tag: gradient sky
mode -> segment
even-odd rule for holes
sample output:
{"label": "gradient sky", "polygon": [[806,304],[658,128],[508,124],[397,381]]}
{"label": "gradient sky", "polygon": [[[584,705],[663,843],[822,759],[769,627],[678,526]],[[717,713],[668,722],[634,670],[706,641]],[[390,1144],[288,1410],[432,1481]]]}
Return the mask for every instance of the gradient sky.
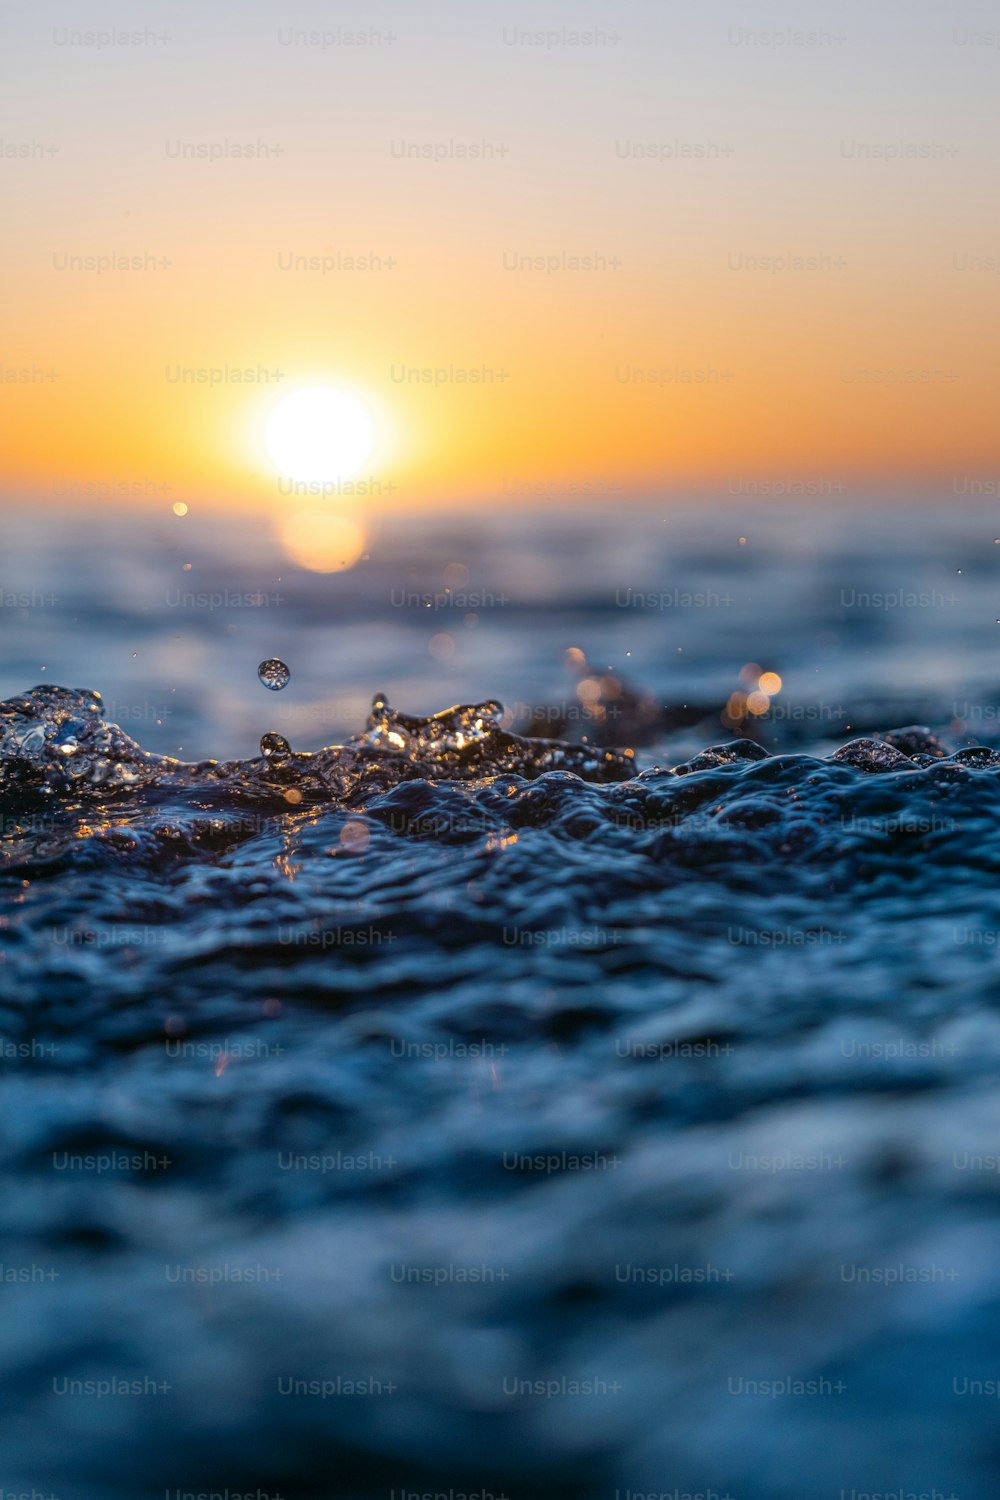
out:
{"label": "gradient sky", "polygon": [[[605,4],[278,5],[252,0],[91,6],[47,3],[9,7],[1,26],[7,78],[0,106],[6,227],[0,242],[7,307],[2,354],[7,496],[103,498],[114,481],[149,503],[274,502],[279,480],[261,439],[272,402],[297,386],[329,384],[357,392],[379,419],[380,441],[365,474],[395,504],[587,493],[619,498],[795,480],[946,485],[996,477],[1000,226],[997,148],[1000,21],[987,5],[931,3]],[[488,142],[492,154],[469,160],[400,160],[396,151]],[[378,269],[288,270],[288,257],[377,256]],[[170,261],[137,271],[74,270],[71,258],[115,255]],[[267,148],[257,158],[185,159],[184,146],[216,152],[249,143]],[[144,37],[140,45],[89,45],[80,34],[120,29]],[[227,370],[216,386],[182,383],[178,370]],[[556,270],[508,269],[515,257],[553,257]],[[760,257],[807,257],[804,268],[763,268]],[[438,386],[404,377],[413,368],[449,372]],[[564,268],[563,258],[591,256],[597,268]],[[486,372],[486,384],[459,384],[461,371]],[[237,385],[234,368],[269,377]],[[924,151],[912,160],[872,151]]]}

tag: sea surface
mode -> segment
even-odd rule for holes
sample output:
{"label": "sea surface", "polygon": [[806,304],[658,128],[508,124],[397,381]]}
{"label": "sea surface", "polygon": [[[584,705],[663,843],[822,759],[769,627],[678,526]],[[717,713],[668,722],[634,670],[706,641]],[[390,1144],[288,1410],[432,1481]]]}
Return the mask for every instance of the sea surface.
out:
{"label": "sea surface", "polygon": [[[802,1500],[907,1492],[988,1500],[1000,1471],[1000,663],[1000,523],[987,504],[868,504],[819,496],[798,503],[379,515],[362,561],[325,575],[290,563],[267,516],[8,512],[0,589],[0,1174],[0,1491],[94,1500],[211,1492],[315,1500],[685,1496]],[[270,659],[288,665],[288,686],[271,692],[257,672]]]}

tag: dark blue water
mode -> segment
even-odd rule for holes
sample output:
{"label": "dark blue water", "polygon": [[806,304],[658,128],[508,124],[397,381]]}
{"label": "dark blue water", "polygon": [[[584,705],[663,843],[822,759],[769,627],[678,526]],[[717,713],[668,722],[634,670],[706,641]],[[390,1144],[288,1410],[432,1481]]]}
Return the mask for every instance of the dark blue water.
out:
{"label": "dark blue water", "polygon": [[[446,1492],[526,1497],[702,1492],[758,1500],[900,1490],[991,1496],[998,1465],[1000,1104],[997,1099],[1000,812],[993,535],[982,513],[896,515],[642,517],[630,527],[566,516],[517,525],[385,524],[368,563],[335,578],[291,572],[243,534],[152,532],[134,523],[80,547],[71,530],[15,536],[16,587],[37,602],[5,606],[8,700],[0,705],[4,1340],[2,1487],[84,1499],[210,1490],[310,1497]],[[189,560],[211,592],[285,592],[280,606],[171,604],[172,576]],[[470,610],[435,598],[454,563],[490,603]],[[283,693],[265,692],[255,668],[273,655],[292,669]],[[783,680],[759,715],[739,703],[766,671]]]}

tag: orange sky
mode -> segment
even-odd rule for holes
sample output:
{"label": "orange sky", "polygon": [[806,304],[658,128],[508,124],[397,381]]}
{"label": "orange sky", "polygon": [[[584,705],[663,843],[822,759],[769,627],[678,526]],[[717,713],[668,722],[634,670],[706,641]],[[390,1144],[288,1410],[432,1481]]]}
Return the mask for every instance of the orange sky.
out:
{"label": "orange sky", "polygon": [[[301,386],[332,385],[358,392],[378,417],[381,439],[359,479],[399,505],[539,493],[654,494],[797,476],[937,484],[998,473],[996,329],[1000,217],[984,90],[996,60],[955,40],[943,7],[889,45],[856,4],[844,12],[846,40],[784,53],[734,43],[735,7],[681,22],[644,3],[615,12],[622,39],[593,46],[509,44],[500,30],[517,18],[442,6],[452,24],[436,29],[367,15],[384,39],[362,49],[281,41],[277,8],[223,6],[228,30],[185,3],[170,11],[170,42],[98,47],[58,40],[55,9],[43,7],[9,25],[15,81],[3,105],[3,178],[9,209],[2,253],[8,312],[0,357],[8,497],[103,499],[119,483],[149,504],[280,503],[279,478],[262,437],[273,400]],[[914,160],[859,159],[857,143],[931,145]],[[474,159],[399,159],[404,145],[451,153],[457,143],[481,147]],[[72,257],[139,256],[144,269],[96,271]],[[762,268],[759,257],[812,256],[803,268]],[[182,382],[178,370],[225,372],[217,384]],[[327,269],[287,269],[289,257],[326,257]],[[410,369],[448,372],[440,385],[402,377]],[[511,269],[511,258],[538,256],[553,269]],[[342,258],[368,255],[375,268],[347,269]]]}

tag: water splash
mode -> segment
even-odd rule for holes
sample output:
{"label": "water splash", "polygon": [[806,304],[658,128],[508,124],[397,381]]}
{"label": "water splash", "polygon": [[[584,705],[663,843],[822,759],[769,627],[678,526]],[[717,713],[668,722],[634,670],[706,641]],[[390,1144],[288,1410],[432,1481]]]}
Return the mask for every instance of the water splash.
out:
{"label": "water splash", "polygon": [[262,736],[260,744],[261,754],[273,764],[279,764],[289,758],[292,753],[291,747],[285,738],[275,733],[268,733]]}
{"label": "water splash", "polygon": [[[446,1435],[452,1472],[497,1474],[496,1490],[593,1498],[667,1471],[698,1475],[709,1452],[724,1494],[792,1438],[835,1493],[843,1456],[816,1446],[809,1402],[756,1404],[733,1439],[734,1401],[718,1402],[729,1372],[758,1369],[760,1348],[772,1349],[776,1369],[842,1379],[850,1442],[867,1441],[865,1473],[884,1462],[885,1431],[869,1424],[872,1391],[896,1419],[898,1461],[912,1420],[936,1432],[905,1372],[940,1367],[940,1322],[915,1319],[911,1286],[867,1296],[841,1279],[842,1264],[976,1267],[940,1289],[961,1368],[988,1368],[996,1346],[995,1209],[989,1175],[954,1170],[955,1153],[995,1160],[1000,1032],[995,998],[1000,905],[1000,755],[983,746],[956,751],[921,725],[855,739],[829,755],[771,754],[747,740],[710,746],[677,766],[638,765],[630,753],[510,734],[494,701],[405,716],[378,694],[367,722],[349,741],[306,755],[272,732],[250,760],[188,763],[153,755],[105,718],[99,694],[44,686],[0,704],[3,1188],[16,1214],[7,1265],[44,1250],[67,1275],[18,1288],[8,1365],[18,1396],[14,1473],[47,1450],[53,1416],[37,1368],[91,1379],[96,1351],[118,1370],[156,1370],[184,1393],[107,1447],[102,1432],[81,1428],[65,1462],[100,1475],[102,1497],[148,1491],[175,1445],[243,1490],[295,1480],[305,1495],[316,1459],[343,1474],[358,1452],[398,1455],[399,1482],[441,1489],[420,1411]],[[343,1417],[247,1383],[264,1365],[322,1379],[339,1368],[393,1379],[406,1400],[355,1402]],[[589,1403],[500,1401],[509,1369],[540,1376],[594,1371],[651,1400],[605,1400],[595,1440]],[[283,1277],[162,1300],[163,1265],[184,1266],[281,1266]],[[398,1286],[386,1264],[487,1265],[500,1247],[510,1281]],[[991,1452],[994,1416],[970,1401],[954,1449],[936,1449],[942,1472],[961,1476],[961,1452]],[[623,1280],[618,1268],[653,1264],[733,1269],[719,1285]],[[144,1169],[51,1176],[61,1153],[119,1153]],[[755,1168],[799,1154],[828,1168]],[[262,1469],[255,1431],[266,1431],[275,1469]]]}
{"label": "water splash", "polygon": [[0,778],[30,780],[46,791],[58,791],[77,784],[105,787],[132,785],[170,775],[178,763],[167,757],[146,752],[116,724],[105,722],[100,692],[43,685],[0,704]]}

